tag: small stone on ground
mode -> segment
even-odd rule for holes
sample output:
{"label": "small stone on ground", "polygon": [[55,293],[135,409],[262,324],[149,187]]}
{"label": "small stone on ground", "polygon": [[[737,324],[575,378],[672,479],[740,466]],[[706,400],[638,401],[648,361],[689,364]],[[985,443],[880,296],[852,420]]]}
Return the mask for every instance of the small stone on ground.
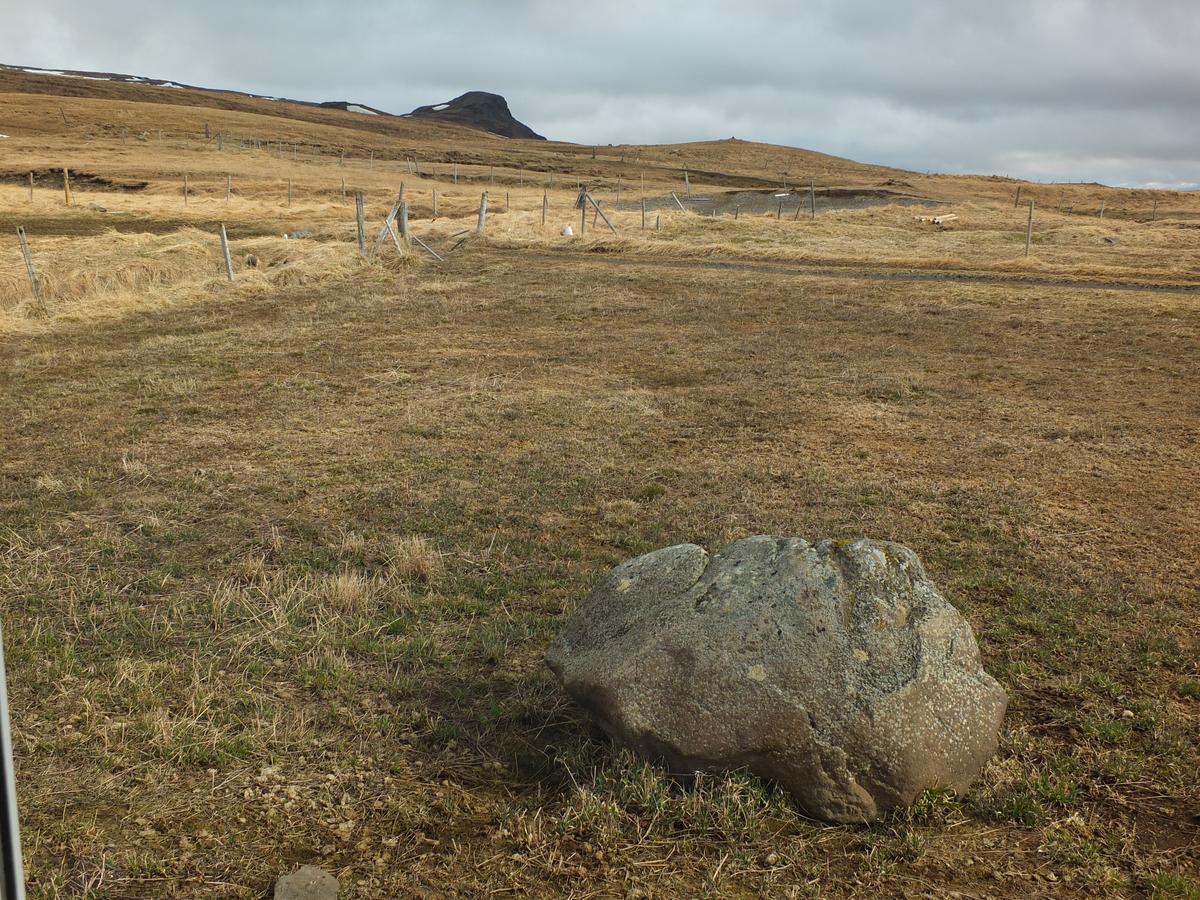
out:
{"label": "small stone on ground", "polygon": [[295,871],[282,876],[276,882],[274,900],[336,900],[339,888],[337,879],[330,873],[316,866],[304,865]]}

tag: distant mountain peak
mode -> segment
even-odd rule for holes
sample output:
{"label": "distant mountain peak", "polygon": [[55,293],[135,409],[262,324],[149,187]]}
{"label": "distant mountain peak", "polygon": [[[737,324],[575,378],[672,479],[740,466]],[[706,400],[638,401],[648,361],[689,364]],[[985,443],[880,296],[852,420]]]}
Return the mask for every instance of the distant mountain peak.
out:
{"label": "distant mountain peak", "polygon": [[443,103],[419,107],[407,115],[411,117],[432,119],[472,127],[505,137],[545,140],[543,136],[538,134],[513,116],[504,97],[498,94],[481,91],[470,91]]}

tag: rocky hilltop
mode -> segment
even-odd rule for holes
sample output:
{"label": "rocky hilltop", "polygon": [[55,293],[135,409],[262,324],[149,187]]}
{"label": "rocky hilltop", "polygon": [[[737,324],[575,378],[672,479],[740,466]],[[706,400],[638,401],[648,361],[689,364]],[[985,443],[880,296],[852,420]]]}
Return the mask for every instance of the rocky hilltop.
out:
{"label": "rocky hilltop", "polygon": [[513,116],[504,97],[500,95],[481,91],[471,91],[444,103],[420,107],[407,114],[412,117],[434,119],[449,123],[468,126],[506,137],[545,140],[543,136],[538,134]]}

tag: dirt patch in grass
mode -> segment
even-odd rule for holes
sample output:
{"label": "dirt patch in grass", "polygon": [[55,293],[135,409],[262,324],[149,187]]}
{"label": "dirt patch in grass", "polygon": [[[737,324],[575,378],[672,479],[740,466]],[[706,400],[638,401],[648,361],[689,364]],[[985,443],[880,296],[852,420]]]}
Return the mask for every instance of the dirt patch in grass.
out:
{"label": "dirt patch in grass", "polygon": [[[150,182],[133,180],[117,180],[87,172],[68,169],[69,177],[72,186],[94,191],[137,192],[145,190]],[[0,172],[0,183],[20,185],[28,185],[32,173],[35,187],[48,188],[52,187],[63,188],[63,169],[34,169],[21,172]]]}
{"label": "dirt patch in grass", "polygon": [[[92,236],[114,231],[125,234],[148,234],[165,235],[190,227],[215,233],[221,222],[216,220],[155,218],[86,208],[68,216],[27,214],[8,212],[0,213],[0,231],[11,232],[20,224],[30,237],[51,236]],[[274,230],[262,225],[236,223],[227,226],[227,234],[233,240],[277,234]]]}

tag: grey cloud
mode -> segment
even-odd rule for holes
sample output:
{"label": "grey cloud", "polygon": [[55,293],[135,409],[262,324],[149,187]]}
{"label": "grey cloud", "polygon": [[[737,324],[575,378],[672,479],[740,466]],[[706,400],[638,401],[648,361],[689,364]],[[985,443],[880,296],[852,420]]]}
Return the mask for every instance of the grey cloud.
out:
{"label": "grey cloud", "polygon": [[0,60],[27,65],[111,70],[305,99],[348,99],[399,112],[476,88],[504,93],[517,116],[548,136],[587,143],[662,142],[736,136],[783,143],[919,170],[993,173],[1044,179],[1177,183],[1197,181],[1200,161],[1196,108],[1200,92],[1200,18],[1193,0],[1008,0],[1004,2],[849,0],[722,2],[524,2],[394,3],[363,6],[303,0],[183,5],[112,0],[45,0],[6,13]]}

